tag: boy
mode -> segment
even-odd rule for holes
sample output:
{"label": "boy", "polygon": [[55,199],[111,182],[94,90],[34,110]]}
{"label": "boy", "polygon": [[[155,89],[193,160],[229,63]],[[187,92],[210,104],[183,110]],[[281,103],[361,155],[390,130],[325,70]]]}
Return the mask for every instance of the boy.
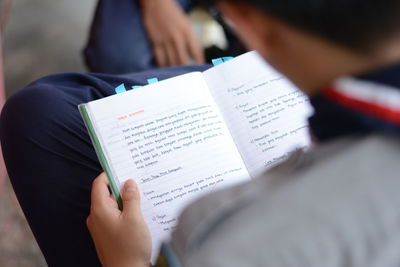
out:
{"label": "boy", "polygon": [[[400,20],[397,15],[400,11],[400,3],[396,0],[382,2],[371,0],[295,0],[218,0],[218,7],[250,48],[258,50],[265,59],[288,77],[310,97],[315,113],[310,119],[311,132],[316,145],[310,152],[296,152],[285,162],[254,182],[217,193],[195,203],[182,214],[179,225],[170,243],[165,245],[164,258],[173,266],[399,266],[400,226],[399,166],[400,148]],[[72,105],[107,95],[113,84],[134,79],[134,75],[124,77],[70,74],[66,77],[56,76],[46,78],[31,85],[10,99],[2,116],[1,134],[7,166],[15,189],[26,215],[50,265],[64,266],[64,262],[72,263],[72,256],[79,263],[73,265],[93,264],[93,252],[87,242],[81,223],[89,201],[86,196],[90,175],[100,170],[77,112],[72,114]],[[147,229],[140,212],[140,199],[137,187],[132,180],[126,183],[123,190],[124,210],[120,212],[108,191],[104,174],[98,177],[93,184],[90,216],[87,221],[101,262],[106,266],[148,266],[151,246]],[[172,69],[163,71],[177,73],[183,70]]]}

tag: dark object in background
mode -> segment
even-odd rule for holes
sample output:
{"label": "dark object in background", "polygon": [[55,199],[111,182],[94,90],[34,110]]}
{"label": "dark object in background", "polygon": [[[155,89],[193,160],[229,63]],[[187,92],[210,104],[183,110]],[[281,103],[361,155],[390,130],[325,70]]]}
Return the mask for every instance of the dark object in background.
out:
{"label": "dark object in background", "polygon": [[244,53],[248,51],[243,44],[237,37],[233,30],[229,26],[222,17],[218,9],[211,4],[204,4],[204,7],[210,15],[212,17],[221,25],[224,31],[227,41],[228,45],[227,49],[222,49],[214,45],[205,49],[206,62],[211,63],[213,59],[222,57],[226,57],[230,56],[235,57]]}

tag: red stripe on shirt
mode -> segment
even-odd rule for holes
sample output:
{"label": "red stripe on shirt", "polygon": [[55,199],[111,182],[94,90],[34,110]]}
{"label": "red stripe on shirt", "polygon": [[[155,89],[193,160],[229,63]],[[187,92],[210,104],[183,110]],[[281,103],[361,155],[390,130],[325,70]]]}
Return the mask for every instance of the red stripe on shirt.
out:
{"label": "red stripe on shirt", "polygon": [[400,112],[396,110],[386,107],[373,103],[368,102],[355,98],[346,95],[339,92],[333,87],[329,87],[323,92],[324,96],[344,106],[352,109],[369,115],[381,120],[385,121],[389,123],[400,125]]}

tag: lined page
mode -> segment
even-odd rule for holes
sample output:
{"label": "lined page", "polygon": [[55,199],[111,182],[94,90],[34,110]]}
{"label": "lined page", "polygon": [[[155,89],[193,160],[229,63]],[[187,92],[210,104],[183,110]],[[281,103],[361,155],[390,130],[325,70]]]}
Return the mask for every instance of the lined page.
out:
{"label": "lined page", "polygon": [[177,224],[177,217],[182,209],[195,199],[214,190],[249,180],[249,175],[237,149],[209,91],[201,73],[192,73],[89,103],[89,110],[103,148],[114,175],[120,187],[128,179],[133,179],[138,183],[142,196],[142,211],[151,231],[153,244],[153,260],[157,254],[161,242],[166,239]]}
{"label": "lined page", "polygon": [[292,85],[288,80],[265,63],[261,57],[255,52],[249,52],[237,58],[204,72],[205,79],[222,113],[251,176],[256,177],[286,158],[290,152],[297,148],[302,148],[310,145],[307,118],[311,113],[311,108],[307,97]]}

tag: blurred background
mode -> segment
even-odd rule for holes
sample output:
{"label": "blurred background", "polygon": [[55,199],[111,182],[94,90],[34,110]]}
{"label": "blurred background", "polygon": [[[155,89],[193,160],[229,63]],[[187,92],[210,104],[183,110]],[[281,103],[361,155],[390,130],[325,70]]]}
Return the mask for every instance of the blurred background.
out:
{"label": "blurred background", "polygon": [[[33,0],[12,0],[12,6],[7,20],[3,39],[4,51],[4,65],[7,94],[19,89],[35,79],[48,74],[71,71],[85,71],[81,56],[81,51],[86,41],[87,33],[96,2],[95,0]],[[3,6],[7,0],[2,0]]]}
{"label": "blurred background", "polygon": [[[84,47],[97,0],[0,0],[0,25],[2,29],[2,49],[4,61],[0,66],[0,109],[4,101],[4,97],[9,96],[29,83],[39,78],[49,74],[65,72],[79,72],[86,71],[81,54]],[[3,174],[5,172],[0,159],[0,267],[41,267],[46,265],[42,255],[25,220],[9,181]],[[190,18],[193,24],[193,29],[199,38],[203,48],[215,45],[223,49],[227,46],[227,42],[220,26],[216,23],[203,11],[196,9],[191,13]],[[1,79],[4,71],[5,87]]]}
{"label": "blurred background", "polygon": [[[1,0],[2,20],[4,27],[3,40],[4,72],[7,97],[17,90],[36,79],[48,74],[73,71],[86,71],[81,56],[81,52],[86,41],[87,33],[96,2],[95,0]],[[3,181],[0,177],[0,266],[5,267],[39,267],[46,266],[45,262],[20,209],[8,180]],[[11,2],[11,8],[7,13],[7,8]]]}

